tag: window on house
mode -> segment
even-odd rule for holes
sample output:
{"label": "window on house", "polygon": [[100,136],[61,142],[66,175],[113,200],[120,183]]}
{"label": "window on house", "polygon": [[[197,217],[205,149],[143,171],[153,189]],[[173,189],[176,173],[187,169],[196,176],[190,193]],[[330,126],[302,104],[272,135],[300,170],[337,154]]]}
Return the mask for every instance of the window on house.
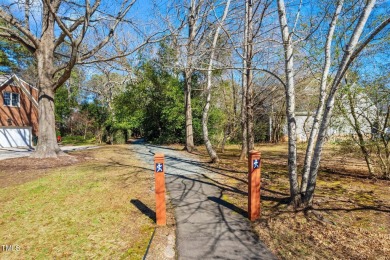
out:
{"label": "window on house", "polygon": [[19,93],[5,92],[3,93],[4,105],[9,106],[19,106],[20,100],[20,95]]}

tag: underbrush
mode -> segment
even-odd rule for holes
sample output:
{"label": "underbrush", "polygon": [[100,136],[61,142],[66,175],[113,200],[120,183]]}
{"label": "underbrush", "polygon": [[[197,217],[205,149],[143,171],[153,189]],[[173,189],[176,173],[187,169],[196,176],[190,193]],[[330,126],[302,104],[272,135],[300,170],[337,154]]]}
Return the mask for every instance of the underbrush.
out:
{"label": "underbrush", "polygon": [[61,142],[63,145],[89,145],[96,144],[98,143],[95,137],[88,137],[84,138],[84,136],[80,136],[70,135],[69,136],[65,136],[60,139],[62,139]]}
{"label": "underbrush", "polygon": [[[343,150],[343,154],[339,149],[343,149],[343,144],[327,144],[318,177],[314,200],[313,211],[295,211],[289,204],[289,184],[287,166],[287,143],[281,144],[262,144],[255,146],[261,153],[262,158],[261,201],[261,216],[259,220],[254,222],[253,226],[262,241],[281,259],[389,259],[390,251],[390,203],[389,181],[370,179],[364,163],[355,155],[354,150]],[[229,185],[230,189],[223,192],[223,199],[247,212],[247,161],[239,161],[240,147],[236,145],[228,145],[224,153],[219,155],[221,162],[213,167],[214,172],[219,173],[210,178],[218,176],[218,180],[225,185]],[[300,144],[299,151],[299,167],[303,162],[305,144]],[[208,158],[206,149],[202,146],[197,149],[206,162]],[[236,189],[240,192],[231,192]]]}

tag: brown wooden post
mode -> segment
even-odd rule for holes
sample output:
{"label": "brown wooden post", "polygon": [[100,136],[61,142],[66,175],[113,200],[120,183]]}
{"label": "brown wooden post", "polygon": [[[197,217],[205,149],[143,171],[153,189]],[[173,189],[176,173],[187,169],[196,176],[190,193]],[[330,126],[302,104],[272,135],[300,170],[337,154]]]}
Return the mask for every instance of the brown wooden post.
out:
{"label": "brown wooden post", "polygon": [[164,170],[165,172],[164,158],[164,154],[155,154],[154,159],[154,166],[155,182],[156,204],[156,219],[157,225],[166,225],[166,212],[165,191],[165,177]]}
{"label": "brown wooden post", "polygon": [[248,217],[252,222],[260,217],[260,185],[261,169],[260,171],[261,163],[261,153],[257,151],[253,150],[249,152],[248,165]]}

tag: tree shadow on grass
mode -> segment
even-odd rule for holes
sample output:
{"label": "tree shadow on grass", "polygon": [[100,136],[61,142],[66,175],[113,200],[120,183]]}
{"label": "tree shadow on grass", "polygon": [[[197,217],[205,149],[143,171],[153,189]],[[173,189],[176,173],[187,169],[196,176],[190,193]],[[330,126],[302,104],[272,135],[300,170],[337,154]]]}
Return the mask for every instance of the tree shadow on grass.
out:
{"label": "tree shadow on grass", "polygon": [[131,201],[130,202],[139,210],[145,215],[150,218],[153,222],[156,222],[156,213],[141,201],[137,199],[131,199]]}
{"label": "tree shadow on grass", "polygon": [[386,206],[382,205],[369,206],[365,205],[359,205],[356,207],[351,208],[335,207],[323,207],[315,208],[312,210],[319,211],[325,211],[323,212],[332,211],[343,211],[347,212],[360,211],[374,211],[379,212],[390,213],[390,208]]}

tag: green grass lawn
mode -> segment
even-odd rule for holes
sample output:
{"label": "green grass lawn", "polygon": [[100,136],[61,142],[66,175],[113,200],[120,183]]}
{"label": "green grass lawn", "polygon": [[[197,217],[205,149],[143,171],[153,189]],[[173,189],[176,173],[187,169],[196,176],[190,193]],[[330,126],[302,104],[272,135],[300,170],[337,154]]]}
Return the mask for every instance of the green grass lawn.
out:
{"label": "green grass lawn", "polygon": [[124,146],[110,146],[91,151],[84,151],[75,155],[80,161],[71,166],[66,166],[48,169],[27,170],[18,174],[40,174],[40,171],[47,171],[45,175],[18,185],[4,185],[0,192],[1,209],[0,214],[0,245],[16,245],[20,246],[20,251],[0,252],[0,259],[37,259],[60,258],[83,259],[87,258],[124,259],[140,259],[144,254],[155,225],[151,219],[139,211],[130,201],[137,198],[154,211],[154,194],[150,189],[153,184],[152,174],[146,170],[137,167],[138,163],[132,156],[131,152]]}

